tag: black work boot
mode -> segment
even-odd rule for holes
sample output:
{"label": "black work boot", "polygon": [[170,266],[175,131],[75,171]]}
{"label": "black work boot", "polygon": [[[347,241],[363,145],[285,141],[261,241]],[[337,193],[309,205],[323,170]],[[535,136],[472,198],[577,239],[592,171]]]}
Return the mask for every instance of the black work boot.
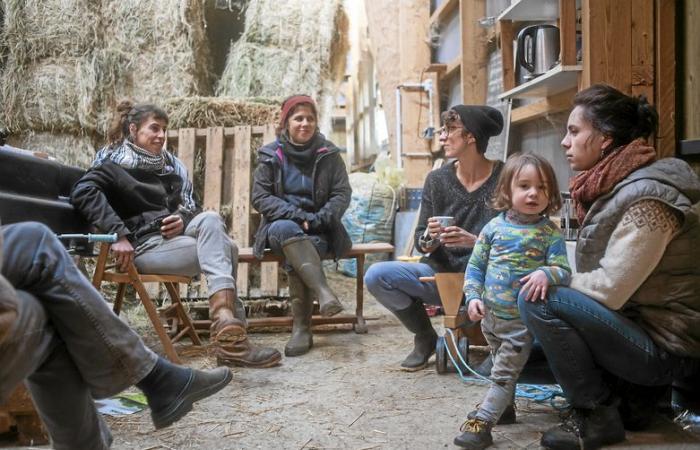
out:
{"label": "black work boot", "polygon": [[282,249],[288,264],[292,266],[295,272],[302,280],[306,286],[316,294],[319,302],[321,315],[327,317],[333,316],[343,311],[342,303],[338,299],[328,285],[320,257],[316,249],[310,240],[305,238],[293,238],[289,239],[283,243]]}
{"label": "black work boot", "polygon": [[[499,419],[496,423],[498,425],[508,425],[516,423],[516,414],[514,405],[510,403],[506,408],[501,415]],[[467,418],[472,419],[476,418],[478,406],[477,405],[477,409],[469,412]]]}
{"label": "black work boot", "polygon": [[303,355],[309,351],[313,345],[313,340],[311,330],[311,323],[313,308],[313,299],[300,278],[294,274],[290,273],[288,277],[291,301],[291,306],[293,318],[292,334],[288,342],[285,347],[285,356],[291,357]]}
{"label": "black work boot", "polygon": [[429,360],[430,356],[434,353],[438,337],[433,327],[422,303],[414,301],[408,308],[393,312],[396,316],[408,330],[415,334],[414,339],[414,348],[401,364],[402,369],[409,371],[416,371],[425,368]]}
{"label": "black work boot", "polygon": [[491,434],[492,424],[477,418],[469,419],[460,427],[462,434],[456,437],[453,441],[455,445],[472,450],[481,450],[493,444],[493,439]]}
{"label": "black work boot", "polygon": [[580,449],[589,450],[597,449],[606,445],[611,445],[625,440],[625,430],[618,411],[617,403],[610,405],[601,405],[592,410],[576,409],[571,410],[570,414],[561,424],[546,431],[543,435],[540,442],[541,446],[547,449],[562,450],[576,450]]}

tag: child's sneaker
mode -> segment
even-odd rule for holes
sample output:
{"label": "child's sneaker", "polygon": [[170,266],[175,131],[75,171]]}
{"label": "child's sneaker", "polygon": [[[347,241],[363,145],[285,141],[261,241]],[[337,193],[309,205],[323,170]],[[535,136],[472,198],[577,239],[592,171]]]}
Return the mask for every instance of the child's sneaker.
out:
{"label": "child's sneaker", "polygon": [[463,433],[454,439],[454,444],[461,447],[471,450],[482,450],[493,444],[493,441],[491,433],[492,424],[477,418],[469,419],[464,423],[460,429]]}

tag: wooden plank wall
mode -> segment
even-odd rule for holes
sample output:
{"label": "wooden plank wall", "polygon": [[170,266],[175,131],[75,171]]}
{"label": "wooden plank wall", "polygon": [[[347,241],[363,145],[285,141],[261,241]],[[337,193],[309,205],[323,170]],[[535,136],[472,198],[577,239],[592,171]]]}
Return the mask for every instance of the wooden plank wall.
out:
{"label": "wooden plank wall", "polygon": [[[205,181],[202,203],[203,209],[220,212],[224,208],[229,209],[231,220],[229,227],[229,234],[239,247],[248,247],[253,245],[253,228],[254,218],[257,214],[251,204],[252,173],[254,169],[254,154],[257,149],[252,147],[254,138],[265,144],[275,139],[275,125],[258,126],[214,127],[203,129],[190,129],[168,130],[168,143],[185,165],[191,177],[203,176]],[[250,286],[250,269],[247,264],[239,264],[237,275],[237,287],[239,295],[245,297],[256,296],[277,296],[279,288],[278,281],[278,262],[268,262],[261,265],[259,286]],[[204,171],[200,174],[194,168],[199,156],[204,160]],[[206,295],[205,284],[203,279],[199,292],[200,297]]]}

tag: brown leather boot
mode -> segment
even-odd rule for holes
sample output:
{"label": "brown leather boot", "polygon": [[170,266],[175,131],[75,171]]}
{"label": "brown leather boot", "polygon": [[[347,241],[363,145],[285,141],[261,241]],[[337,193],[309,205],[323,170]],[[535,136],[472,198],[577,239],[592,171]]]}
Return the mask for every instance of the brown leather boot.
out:
{"label": "brown leather boot", "polygon": [[235,291],[231,289],[223,289],[213,294],[209,300],[211,325],[210,330],[211,340],[217,344],[216,355],[218,365],[264,368],[271,367],[278,364],[281,358],[280,352],[272,348],[258,347],[253,346],[248,340],[245,323],[234,316],[234,309],[236,301]]}
{"label": "brown leather boot", "polygon": [[297,275],[289,273],[289,283],[291,303],[291,308],[293,316],[293,324],[291,337],[285,347],[285,356],[291,357],[298,356],[308,353],[313,345],[313,341],[311,329],[311,323],[313,308],[313,300],[308,289]]}

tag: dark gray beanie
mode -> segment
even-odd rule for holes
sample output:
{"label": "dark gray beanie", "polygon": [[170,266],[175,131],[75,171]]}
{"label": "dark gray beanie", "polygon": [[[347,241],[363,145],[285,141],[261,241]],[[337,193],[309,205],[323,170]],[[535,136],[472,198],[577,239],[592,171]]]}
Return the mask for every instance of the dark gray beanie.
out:
{"label": "dark gray beanie", "polygon": [[477,105],[457,105],[450,108],[458,114],[466,130],[475,136],[477,148],[482,154],[486,151],[490,137],[499,135],[503,129],[504,121],[501,112],[494,108],[489,106]]}

